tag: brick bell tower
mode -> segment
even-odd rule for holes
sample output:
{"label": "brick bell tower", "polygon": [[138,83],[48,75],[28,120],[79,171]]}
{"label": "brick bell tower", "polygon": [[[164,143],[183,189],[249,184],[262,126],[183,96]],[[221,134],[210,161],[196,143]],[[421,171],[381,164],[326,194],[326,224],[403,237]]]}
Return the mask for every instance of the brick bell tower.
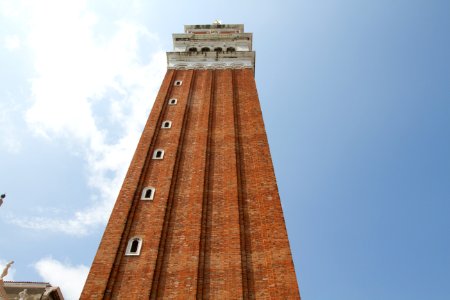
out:
{"label": "brick bell tower", "polygon": [[275,177],[254,78],[255,54],[252,50],[252,34],[244,32],[244,25],[224,25],[217,22],[211,25],[185,25],[185,33],[173,35],[174,51],[167,53],[168,69],[138,145],[105,231],[80,299],[154,299],[158,298],[193,299],[300,299],[299,293]]}

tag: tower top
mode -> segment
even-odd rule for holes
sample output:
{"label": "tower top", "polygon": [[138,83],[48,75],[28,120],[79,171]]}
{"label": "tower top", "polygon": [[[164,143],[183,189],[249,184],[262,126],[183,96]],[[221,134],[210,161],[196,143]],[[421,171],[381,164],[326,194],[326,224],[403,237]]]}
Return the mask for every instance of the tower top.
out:
{"label": "tower top", "polygon": [[218,19],[211,24],[197,25],[184,25],[184,33],[177,33],[173,34],[173,42],[174,48],[172,52],[167,52],[168,69],[228,69],[255,68],[255,53],[252,49],[252,33],[245,33],[243,24],[222,24]]}
{"label": "tower top", "polygon": [[194,25],[185,25],[184,27],[185,33],[203,34],[208,33],[226,34],[239,33],[243,33],[244,31],[244,25],[242,24],[221,24],[219,20],[217,20],[212,23],[214,24]]}

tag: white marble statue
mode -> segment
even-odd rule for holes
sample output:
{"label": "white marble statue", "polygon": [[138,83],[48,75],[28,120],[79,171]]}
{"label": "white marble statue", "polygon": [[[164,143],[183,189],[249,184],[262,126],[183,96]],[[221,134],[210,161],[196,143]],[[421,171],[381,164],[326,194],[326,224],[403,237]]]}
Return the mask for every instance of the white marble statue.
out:
{"label": "white marble statue", "polygon": [[8,272],[8,271],[10,267],[14,262],[15,261],[10,261],[5,267],[0,277],[0,279],[4,280],[2,279],[7,276]]}
{"label": "white marble statue", "polygon": [[23,291],[19,293],[19,300],[27,300],[29,296],[28,297],[27,289],[24,289]]}
{"label": "white marble statue", "polygon": [[9,299],[4,288],[4,280],[3,282],[4,277],[6,277],[8,273],[8,271],[10,267],[14,262],[15,261],[10,261],[5,267],[3,270],[3,271],[0,276],[0,300],[7,300]]}

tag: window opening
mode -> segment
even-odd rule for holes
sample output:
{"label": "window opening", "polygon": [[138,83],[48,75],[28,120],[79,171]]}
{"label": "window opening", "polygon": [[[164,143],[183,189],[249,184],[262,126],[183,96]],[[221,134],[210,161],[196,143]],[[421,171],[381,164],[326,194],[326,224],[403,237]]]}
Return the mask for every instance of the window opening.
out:
{"label": "window opening", "polygon": [[151,187],[145,187],[143,191],[141,196],[141,200],[153,200],[155,192],[155,188]]}
{"label": "window opening", "polygon": [[163,159],[164,154],[164,150],[160,149],[158,149],[154,151],[153,159]]}
{"label": "window opening", "polygon": [[132,237],[128,242],[127,248],[125,254],[125,255],[130,256],[136,256],[140,255],[140,253],[142,245],[142,239],[139,237]]}
{"label": "window opening", "polygon": [[136,253],[138,249],[139,243],[140,242],[136,239],[132,241],[132,243],[130,251],[132,253]]}
{"label": "window opening", "polygon": [[173,99],[175,98],[171,99],[170,98],[169,103],[170,105],[174,105],[177,104],[177,99]]}
{"label": "window opening", "polygon": [[176,86],[181,86],[182,85],[182,81],[180,80],[176,80],[174,84]]}
{"label": "window opening", "polygon": [[162,125],[162,128],[171,128],[171,121],[164,121]]}

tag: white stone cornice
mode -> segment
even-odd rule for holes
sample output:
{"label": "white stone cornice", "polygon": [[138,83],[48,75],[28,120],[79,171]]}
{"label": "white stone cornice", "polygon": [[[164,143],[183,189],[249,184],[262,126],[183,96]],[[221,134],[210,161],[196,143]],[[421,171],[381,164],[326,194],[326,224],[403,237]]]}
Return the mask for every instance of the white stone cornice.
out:
{"label": "white stone cornice", "polygon": [[225,53],[208,52],[202,53],[180,52],[168,52],[167,55],[168,69],[221,69],[232,68],[236,69],[245,68],[250,68],[254,69],[255,63],[255,53],[252,51],[246,51],[240,52]]}
{"label": "white stone cornice", "polygon": [[240,63],[229,64],[221,63],[199,63],[195,64],[189,63],[176,63],[171,65],[169,65],[167,69],[187,70],[192,69],[204,70],[209,69],[242,69],[249,68],[253,69],[253,66],[248,64]]}

